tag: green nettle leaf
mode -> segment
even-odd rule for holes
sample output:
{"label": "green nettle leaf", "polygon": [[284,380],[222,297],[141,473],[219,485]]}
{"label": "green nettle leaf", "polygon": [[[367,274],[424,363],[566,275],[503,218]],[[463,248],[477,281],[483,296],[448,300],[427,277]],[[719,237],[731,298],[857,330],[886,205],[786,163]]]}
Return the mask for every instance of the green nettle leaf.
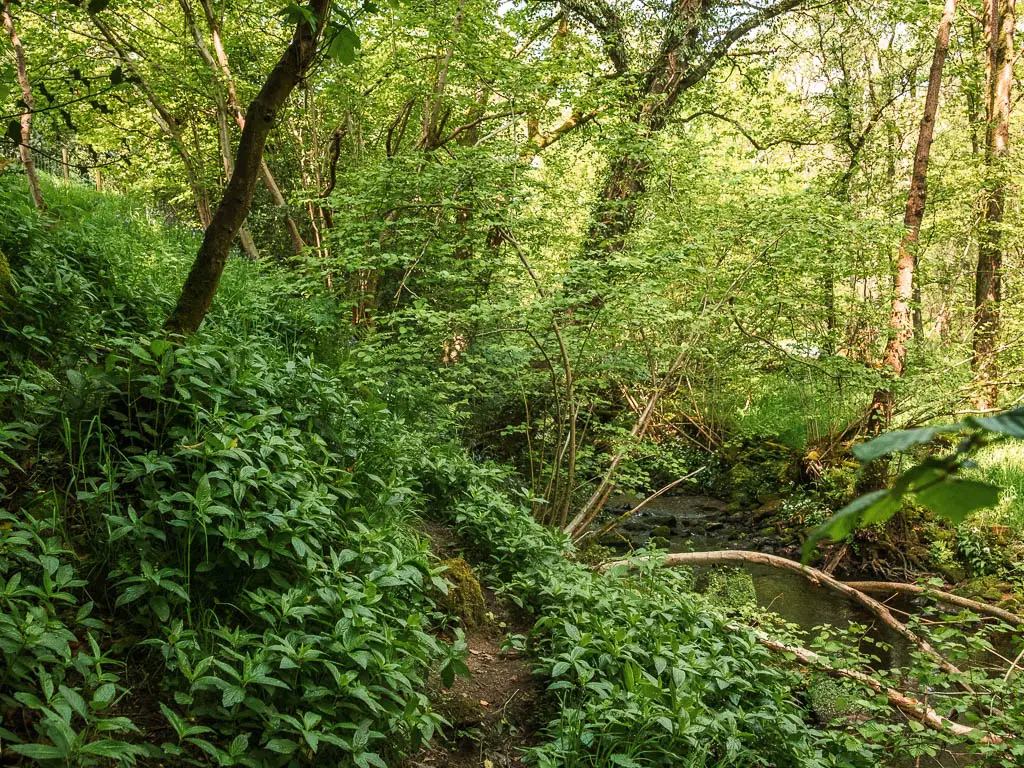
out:
{"label": "green nettle leaf", "polygon": [[22,744],[9,746],[11,750],[17,753],[30,758],[38,760],[51,759],[59,759],[67,756],[65,752],[55,746],[40,744]]}
{"label": "green nettle leaf", "polygon": [[454,684],[455,678],[455,671],[454,667],[451,663],[447,663],[441,667],[439,673],[442,685],[445,688],[449,688]]}
{"label": "green nettle leaf", "polygon": [[962,522],[971,512],[998,504],[1000,497],[1000,488],[987,483],[954,477],[949,477],[917,492],[916,497],[919,503],[956,523]]}
{"label": "green nettle leaf", "polygon": [[804,545],[802,559],[806,562],[818,541],[827,536],[834,541],[845,539],[856,527],[887,521],[901,507],[903,493],[892,490],[879,490],[859,497],[839,511],[811,533]]}
{"label": "green nettle leaf", "polygon": [[244,689],[238,686],[229,686],[224,688],[222,695],[222,704],[225,708],[229,708],[245,700],[245,693]]}

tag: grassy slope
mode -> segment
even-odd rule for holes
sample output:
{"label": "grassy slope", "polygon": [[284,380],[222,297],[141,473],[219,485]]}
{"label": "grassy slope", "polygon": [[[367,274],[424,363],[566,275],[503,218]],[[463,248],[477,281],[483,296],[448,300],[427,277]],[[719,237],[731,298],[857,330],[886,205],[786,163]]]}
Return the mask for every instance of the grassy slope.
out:
{"label": "grassy slope", "polygon": [[130,201],[77,188],[47,188],[56,221],[41,219],[30,207],[18,179],[0,178],[0,247],[9,259],[17,294],[0,305],[0,492],[0,650],[0,746],[5,761],[53,760],[55,764],[106,764],[112,759],[220,765],[387,764],[435,732],[440,722],[424,692],[435,670],[455,666],[459,651],[431,630],[443,621],[430,598],[438,569],[407,523],[424,512],[444,517],[472,543],[496,587],[540,615],[531,644],[557,704],[548,742],[532,755],[541,765],[848,765],[864,758],[862,749],[807,727],[792,691],[796,679],[774,670],[749,636],[729,632],[684,596],[670,574],[651,574],[639,583],[600,578],[565,557],[564,542],[541,528],[505,493],[502,473],[473,464],[445,435],[448,410],[418,384],[394,375],[385,353],[352,341],[329,298],[318,296],[317,283],[239,260],[232,260],[207,327],[184,347],[171,346],[157,332],[196,244],[194,235],[152,221]]}

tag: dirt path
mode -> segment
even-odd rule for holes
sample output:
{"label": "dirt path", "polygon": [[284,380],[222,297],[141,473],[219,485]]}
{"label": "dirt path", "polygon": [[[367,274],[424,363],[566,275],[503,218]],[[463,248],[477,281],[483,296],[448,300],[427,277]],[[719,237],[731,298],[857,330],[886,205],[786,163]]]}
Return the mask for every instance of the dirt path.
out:
{"label": "dirt path", "polygon": [[[481,625],[467,629],[466,636],[469,651],[465,661],[471,673],[471,678],[458,678],[451,689],[437,691],[435,706],[452,725],[431,747],[406,760],[404,768],[514,768],[522,765],[522,750],[534,743],[538,728],[543,725],[539,701],[543,691],[543,682],[533,676],[531,664],[522,652],[512,649],[502,650],[509,635],[526,635],[532,627],[532,620],[520,611],[501,603],[491,591],[482,586],[487,620]],[[443,560],[461,555],[456,537],[450,529],[435,523],[423,523],[419,529],[431,539],[433,551]]]}

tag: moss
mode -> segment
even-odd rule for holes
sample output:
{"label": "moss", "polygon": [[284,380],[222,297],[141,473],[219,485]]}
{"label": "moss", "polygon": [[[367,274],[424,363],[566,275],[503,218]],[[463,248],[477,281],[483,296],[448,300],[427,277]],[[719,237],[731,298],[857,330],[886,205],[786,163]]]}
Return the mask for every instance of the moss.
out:
{"label": "moss", "polygon": [[657,537],[666,538],[671,535],[671,531],[669,527],[665,525],[658,525],[651,530],[651,537]]}
{"label": "moss", "polygon": [[702,592],[711,603],[726,608],[735,610],[742,608],[755,606],[757,598],[753,578],[749,573],[739,568],[727,567],[721,567],[709,570],[698,577],[696,584],[697,591]]}
{"label": "moss", "polygon": [[441,564],[445,569],[442,575],[449,585],[448,593],[440,596],[436,601],[439,608],[449,615],[460,618],[464,627],[471,628],[482,625],[485,620],[485,605],[481,586],[470,565],[462,558],[443,560]]}
{"label": "moss", "polygon": [[4,253],[0,250],[0,298],[4,298],[13,295],[13,279],[10,270],[8,261]]}
{"label": "moss", "polygon": [[813,675],[808,682],[807,695],[807,702],[815,717],[821,725],[826,725],[839,717],[850,714],[853,710],[842,686],[834,679],[819,675]]}

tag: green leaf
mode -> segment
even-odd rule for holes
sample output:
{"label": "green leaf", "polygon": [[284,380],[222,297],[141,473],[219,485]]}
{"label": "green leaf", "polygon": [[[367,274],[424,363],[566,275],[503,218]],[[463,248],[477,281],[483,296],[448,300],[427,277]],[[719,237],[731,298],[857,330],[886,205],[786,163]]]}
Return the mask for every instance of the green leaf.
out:
{"label": "green leaf", "polygon": [[963,521],[971,512],[998,504],[1000,497],[1000,489],[990,484],[979,481],[950,477],[942,481],[929,486],[917,492],[916,497],[919,503],[957,524]]}
{"label": "green leaf", "polygon": [[112,683],[105,683],[95,690],[93,696],[91,706],[95,709],[103,709],[111,703],[116,693],[116,686]]}
{"label": "green leaf", "polygon": [[238,686],[228,686],[224,688],[222,696],[222,704],[225,708],[229,708],[244,701],[245,697],[245,693],[244,689]]}
{"label": "green leaf", "polygon": [[289,739],[280,738],[276,738],[270,740],[266,745],[267,749],[274,752],[287,755],[292,753],[296,750],[298,746],[297,742]]}
{"label": "green leaf", "polygon": [[12,751],[30,758],[39,760],[46,759],[58,759],[66,756],[64,752],[55,746],[40,744],[24,744],[20,745],[13,745],[9,747]]}
{"label": "green leaf", "polygon": [[155,596],[148,601],[150,606],[161,622],[167,622],[170,616],[170,608],[168,602],[164,596]]}
{"label": "green leaf", "polygon": [[853,452],[857,458],[866,463],[883,456],[892,453],[903,452],[915,446],[925,444],[931,441],[939,431],[932,427],[910,430],[898,430],[885,433],[865,443],[854,446]]}
{"label": "green leaf", "polygon": [[445,688],[449,688],[453,685],[455,678],[455,671],[454,666],[450,663],[445,663],[440,669],[439,673],[442,685]]}
{"label": "green leaf", "polygon": [[308,8],[302,5],[295,3],[290,3],[279,12],[286,22],[297,25],[304,23],[312,25],[316,25],[316,19],[312,11]]}
{"label": "green leaf", "polygon": [[354,63],[356,49],[360,47],[360,39],[354,30],[349,26],[337,24],[332,24],[333,33],[328,44],[327,53],[329,57],[337,59],[346,65]]}
{"label": "green leaf", "polygon": [[903,494],[892,490],[879,490],[860,497],[843,508],[811,533],[803,547],[803,561],[806,562],[818,541],[827,535],[834,541],[845,539],[856,527],[886,521],[900,508]]}
{"label": "green leaf", "polygon": [[978,418],[971,418],[967,420],[970,425],[979,429],[1016,438],[1024,438],[1024,406],[990,416]]}
{"label": "green leaf", "polygon": [[82,746],[82,752],[89,754],[112,758],[121,758],[136,753],[136,748],[132,745],[126,742],[110,739],[101,739]]}

